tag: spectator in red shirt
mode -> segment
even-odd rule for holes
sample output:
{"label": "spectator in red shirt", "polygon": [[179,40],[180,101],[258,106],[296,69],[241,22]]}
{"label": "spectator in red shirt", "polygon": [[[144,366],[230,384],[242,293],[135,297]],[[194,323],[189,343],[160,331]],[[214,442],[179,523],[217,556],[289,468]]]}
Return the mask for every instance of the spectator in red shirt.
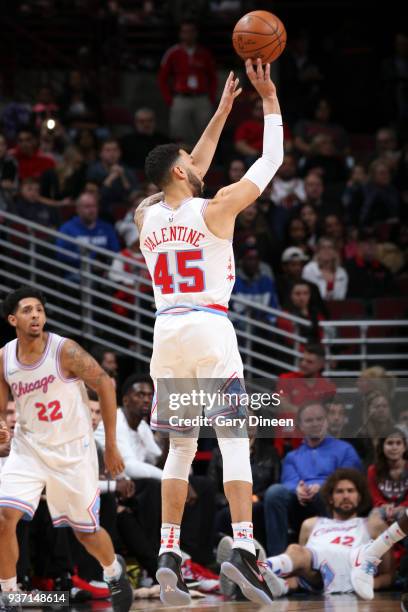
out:
{"label": "spectator in red shirt", "polygon": [[317,400],[321,402],[327,402],[335,396],[336,392],[336,385],[321,376],[324,368],[324,349],[321,345],[315,344],[307,344],[299,364],[299,371],[284,373],[279,376],[277,384],[277,391],[279,392],[281,400],[281,405],[293,413],[297,413],[298,407],[306,403]]}
{"label": "spectator in red shirt", "polygon": [[234,140],[235,142],[235,148],[237,152],[247,157],[252,158],[258,157],[262,152],[264,123],[263,104],[261,98],[255,102],[252,113],[252,118],[246,120],[239,124],[235,132]]}
{"label": "spectator in red shirt", "polygon": [[[336,394],[336,387],[333,383],[322,377],[321,373],[324,367],[324,348],[318,344],[307,344],[299,364],[299,371],[283,373],[278,378],[276,389],[280,398],[280,405],[279,418],[295,418],[300,407],[315,401],[322,403],[330,401]],[[281,456],[288,450],[298,447],[302,440],[302,433],[296,428],[278,431],[274,443],[275,447]]]}
{"label": "spectator in red shirt", "polygon": [[180,43],[168,49],[162,59],[159,75],[159,85],[164,100],[170,108],[170,136],[175,139],[187,144],[193,144],[197,141],[208,122],[212,112],[212,106],[215,102],[217,86],[217,79],[214,59],[210,51],[201,45],[197,44],[198,34],[197,26],[192,22],[185,21],[181,24],[179,34]]}
{"label": "spectator in red shirt", "polygon": [[389,524],[399,519],[408,506],[408,474],[407,451],[407,441],[403,432],[396,427],[384,438],[379,439],[376,449],[376,462],[368,467],[368,484],[374,507],[384,520]]}
{"label": "spectator in red shirt", "polygon": [[38,150],[38,141],[35,133],[26,128],[19,131],[17,141],[17,145],[14,149],[10,150],[10,154],[17,160],[19,169],[19,176],[20,180],[31,178],[38,179],[45,171],[55,167],[55,161],[49,156],[43,153]]}

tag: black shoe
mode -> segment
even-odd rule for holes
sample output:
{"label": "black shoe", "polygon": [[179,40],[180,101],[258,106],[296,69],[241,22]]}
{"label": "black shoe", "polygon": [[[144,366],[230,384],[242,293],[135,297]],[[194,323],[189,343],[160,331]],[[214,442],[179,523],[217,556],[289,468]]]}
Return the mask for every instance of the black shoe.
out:
{"label": "black shoe", "polygon": [[404,612],[408,612],[408,591],[407,593],[403,593],[401,599],[401,611]]}
{"label": "black shoe", "polygon": [[1,591],[0,594],[0,612],[22,612],[22,606],[20,605],[11,605],[6,598],[3,597]]}
{"label": "black shoe", "polygon": [[119,578],[107,581],[108,587],[111,594],[112,605],[114,612],[128,612],[130,609],[134,599],[133,590],[126,572],[126,565],[124,559],[119,555],[117,555],[117,559],[122,567],[122,571]]}
{"label": "black shoe", "polygon": [[262,575],[257,564],[255,555],[243,549],[238,548],[234,548],[230,560],[221,564],[221,573],[226,576],[239,587],[243,595],[252,602],[260,604],[270,604],[273,600],[273,596]]}
{"label": "black shoe", "polygon": [[158,569],[156,573],[156,578],[160,586],[160,598],[163,603],[169,605],[188,605],[191,601],[191,597],[188,588],[185,583],[181,573],[181,566],[182,560],[180,556],[174,553],[168,552],[159,556],[158,563]]}

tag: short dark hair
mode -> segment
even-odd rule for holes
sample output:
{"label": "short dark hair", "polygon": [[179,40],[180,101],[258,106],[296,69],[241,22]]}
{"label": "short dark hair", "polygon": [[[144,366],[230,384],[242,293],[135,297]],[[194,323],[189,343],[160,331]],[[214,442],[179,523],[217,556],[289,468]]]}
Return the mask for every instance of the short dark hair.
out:
{"label": "short dark hair", "polygon": [[145,173],[149,181],[155,184],[161,189],[169,183],[170,179],[170,171],[176,162],[180,154],[180,144],[170,143],[168,144],[159,145],[149,152],[145,162]]}
{"label": "short dark hair", "polygon": [[24,286],[14,291],[9,293],[4,300],[2,304],[2,312],[5,319],[7,321],[9,315],[13,315],[16,311],[19,303],[22,299],[31,297],[39,300],[45,309],[46,299],[42,292],[37,289],[28,286]]}
{"label": "short dark hair", "polygon": [[297,417],[300,423],[303,413],[308,407],[317,405],[321,407],[327,416],[327,409],[326,405],[322,400],[316,399],[315,400],[311,400],[307,401],[301,405],[298,409],[297,413]]}
{"label": "short dark hair", "polygon": [[327,399],[324,401],[326,409],[331,405],[342,405],[345,409],[345,403],[344,399],[339,396],[340,395],[336,395],[329,399]]}
{"label": "short dark hair", "polygon": [[135,384],[146,383],[153,386],[151,379],[145,376],[138,374],[132,374],[126,378],[123,384],[121,389],[122,399],[126,396]]}
{"label": "short dark hair", "polygon": [[99,397],[97,393],[92,389],[90,387],[86,387],[87,395],[89,400],[92,401],[99,401]]}
{"label": "short dark hair", "polygon": [[363,515],[367,513],[371,506],[371,499],[365,476],[362,472],[352,468],[339,468],[329,476],[323,485],[320,492],[323,500],[328,510],[331,510],[330,500],[337,485],[341,480],[348,480],[352,482],[356,488],[361,498],[357,511],[358,515]]}
{"label": "short dark hair", "polygon": [[119,140],[114,138],[108,138],[104,140],[103,140],[100,145],[100,149],[102,150],[105,145],[108,144],[113,144],[117,145],[119,149],[121,149],[121,145]]}
{"label": "short dark hair", "polygon": [[315,343],[308,343],[304,348],[304,352],[307,352],[317,356],[321,358],[321,359],[325,359],[325,351],[323,345]]}

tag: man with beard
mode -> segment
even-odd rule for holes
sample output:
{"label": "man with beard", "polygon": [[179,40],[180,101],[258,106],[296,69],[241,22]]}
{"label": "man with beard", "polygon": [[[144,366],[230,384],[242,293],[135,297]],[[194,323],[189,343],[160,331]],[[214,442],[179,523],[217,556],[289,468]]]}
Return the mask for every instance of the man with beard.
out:
{"label": "man with beard", "polygon": [[[160,145],[150,152],[145,165],[147,178],[164,192],[142,202],[134,216],[140,233],[140,245],[153,281],[154,295],[157,308],[150,373],[154,381],[157,401],[153,403],[151,422],[152,428],[170,433],[169,451],[163,471],[162,488],[162,524],[157,579],[160,584],[162,603],[181,606],[190,604],[190,595],[181,575],[180,526],[188,491],[188,475],[196,452],[199,427],[183,422],[199,420],[202,412],[202,403],[184,402],[182,407],[191,419],[180,419],[181,411],[168,415],[169,403],[163,400],[165,384],[183,386],[182,381],[187,381],[189,394],[205,380],[212,393],[237,396],[243,392],[243,367],[233,326],[227,317],[228,305],[235,278],[235,269],[232,242],[236,217],[259,197],[275,174],[283,160],[283,135],[282,118],[275,87],[270,77],[270,65],[263,66],[259,58],[255,71],[251,60],[246,61],[246,74],[262,99],[264,115],[264,134],[262,155],[239,181],[220,189],[211,200],[201,198],[204,177],[211,163],[222,129],[239,92],[238,81],[231,72],[226,82],[219,106],[191,155],[177,145]],[[273,599],[257,567],[253,537],[252,512],[252,479],[248,438],[245,431],[235,432],[228,431],[228,418],[221,427],[218,419],[244,410],[242,405],[217,406],[207,417],[217,414],[216,431],[223,460],[223,476],[225,493],[230,505],[234,538],[231,559],[223,563],[221,570],[255,603],[268,604]]]}
{"label": "man with beard", "polygon": [[[268,558],[265,564],[264,577],[274,596],[279,597],[301,587],[311,591],[322,591],[326,594],[331,593],[345,593],[354,591],[351,579],[351,571],[354,564],[358,564],[358,558],[363,556],[372,538],[375,538],[387,528],[386,523],[373,514],[368,519],[358,516],[368,509],[370,503],[368,489],[364,476],[355,469],[342,468],[335,471],[326,481],[321,490],[321,494],[331,514],[331,518],[313,517],[303,521],[298,544],[291,544],[283,554]],[[392,558],[389,552],[384,558],[377,574],[374,578],[374,589],[389,587],[393,583],[394,573]]]}

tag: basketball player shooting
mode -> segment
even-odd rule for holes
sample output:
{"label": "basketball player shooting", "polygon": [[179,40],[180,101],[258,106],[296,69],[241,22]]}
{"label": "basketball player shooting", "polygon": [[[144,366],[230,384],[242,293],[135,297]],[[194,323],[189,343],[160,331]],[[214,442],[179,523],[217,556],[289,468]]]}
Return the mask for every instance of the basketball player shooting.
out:
{"label": "basketball player shooting", "polygon": [[[136,211],[135,220],[140,232],[140,245],[153,281],[157,315],[150,372],[157,391],[157,380],[162,378],[235,380],[243,378],[243,367],[233,326],[227,317],[227,309],[235,277],[232,243],[235,220],[238,214],[257,199],[272,179],[283,160],[283,136],[282,119],[275,87],[270,77],[270,65],[263,66],[259,58],[254,71],[252,60],[246,61],[246,72],[250,81],[262,99],[264,112],[264,134],[262,155],[239,182],[223,188],[210,200],[202,199],[203,179],[210,165],[222,130],[235,98],[239,94],[238,83],[233,74],[229,76],[218,108],[191,155],[175,144],[161,145],[149,152],[145,167],[148,179],[160,187],[163,192],[143,201]],[[270,603],[272,595],[256,563],[252,521],[252,480],[248,438],[221,437],[217,431],[218,442],[223,458],[224,489],[229,502],[234,539],[231,559],[222,565],[221,571],[238,585],[247,598],[261,604]],[[187,493],[188,475],[197,449],[197,436],[175,437],[169,424],[170,446],[162,481],[162,524],[157,576],[163,602],[170,605],[187,605],[190,601],[190,595],[181,575],[180,528]],[[157,408],[153,405],[151,423],[153,428],[162,429]]]}
{"label": "basketball player shooting", "polygon": [[[15,528],[21,518],[32,519],[44,488],[51,517],[55,527],[70,526],[86,550],[98,560],[104,571],[104,577],[109,587],[115,612],[128,612],[133,599],[133,593],[121,560],[116,557],[110,536],[99,524],[98,460],[92,432],[90,411],[84,383],[96,392],[99,397],[106,437],[105,463],[107,471],[114,477],[123,471],[124,464],[116,445],[116,398],[112,381],[92,357],[75,342],[44,330],[46,319],[44,296],[37,290],[27,287],[11,292],[3,302],[3,313],[9,324],[15,328],[17,338],[4,346],[0,352],[0,416],[4,415],[10,391],[16,402],[17,422],[9,456],[3,468],[0,479],[0,584],[2,593],[17,591],[16,566],[19,554]],[[0,444],[10,439],[3,418],[0,422]],[[0,611],[13,610],[4,599],[0,597]]]}

